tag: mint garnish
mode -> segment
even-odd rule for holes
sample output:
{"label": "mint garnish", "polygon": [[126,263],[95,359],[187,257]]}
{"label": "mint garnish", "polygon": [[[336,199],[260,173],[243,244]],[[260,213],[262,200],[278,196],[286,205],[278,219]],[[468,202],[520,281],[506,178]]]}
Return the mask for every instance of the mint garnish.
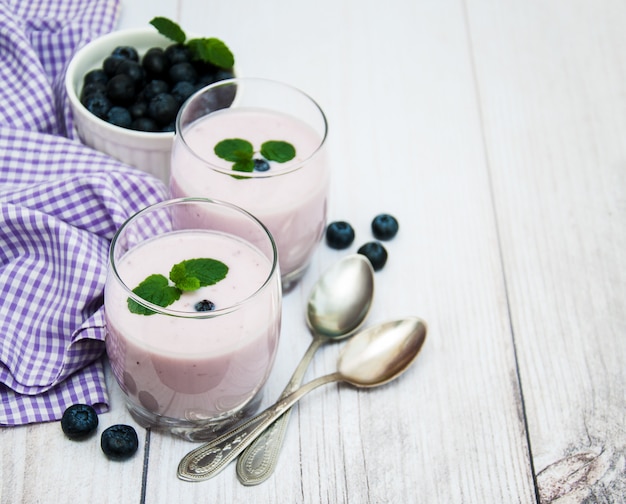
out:
{"label": "mint garnish", "polygon": [[[252,172],[255,166],[254,159],[255,152],[251,143],[246,140],[235,138],[223,140],[217,143],[214,148],[215,154],[222,159],[233,163],[232,170],[242,172]],[[295,147],[288,142],[275,140],[271,140],[263,143],[259,152],[261,156],[267,160],[282,163],[289,161],[295,157],[296,153]],[[244,177],[235,177],[238,178],[246,178]]]}
{"label": "mint garnish", "polygon": [[214,151],[217,156],[225,160],[232,162],[244,161],[252,159],[254,152],[252,144],[245,140],[237,138],[227,139],[220,142],[215,146]]}
{"label": "mint garnish", "polygon": [[[220,261],[208,258],[186,260],[173,266],[170,272],[170,279],[178,287],[182,290],[195,290],[199,287],[213,285],[225,278],[228,271],[228,267]],[[197,281],[198,286],[192,289],[186,289],[181,286],[190,282],[194,285]]]}
{"label": "mint garnish", "polygon": [[[133,293],[147,301],[161,307],[166,307],[178,300],[183,292],[194,291],[203,286],[213,285],[226,277],[229,269],[225,264],[218,260],[207,258],[200,258],[181,261],[170,269],[169,278],[175,285],[171,285],[166,277],[160,274],[154,274],[149,276],[133,289]],[[157,312],[143,306],[130,298],[127,298],[128,309],[133,313],[143,315],[151,315]]]}
{"label": "mint garnish", "polygon": [[[181,290],[175,287],[170,286],[167,278],[159,274],[154,274],[149,276],[138,285],[133,291],[137,296],[158,306],[164,307],[168,306],[180,298]],[[155,313],[154,311],[141,305],[129,297],[127,301],[129,310],[133,313],[145,315],[151,315]]]}
{"label": "mint garnish", "polygon": [[223,41],[215,37],[199,38],[188,40],[186,34],[176,22],[164,17],[155,17],[149,23],[156,28],[159,33],[178,44],[186,45],[190,50],[194,59],[208,62],[220,68],[229,69],[233,67],[235,62],[233,53]]}
{"label": "mint garnish", "polygon": [[234,65],[234,57],[232,53],[225,43],[219,39],[212,37],[208,38],[202,38],[192,39],[187,42],[187,44],[191,51],[193,56],[197,59],[207,61],[221,68],[232,68]]}
{"label": "mint garnish", "polygon": [[167,18],[163,17],[155,17],[149,23],[156,28],[159,33],[173,41],[179,44],[184,44],[186,39],[186,35],[179,25],[173,21]]}
{"label": "mint garnish", "polygon": [[295,157],[296,152],[294,147],[290,143],[282,141],[268,141],[263,143],[260,151],[262,156],[269,161],[275,161],[281,163],[287,162]]}

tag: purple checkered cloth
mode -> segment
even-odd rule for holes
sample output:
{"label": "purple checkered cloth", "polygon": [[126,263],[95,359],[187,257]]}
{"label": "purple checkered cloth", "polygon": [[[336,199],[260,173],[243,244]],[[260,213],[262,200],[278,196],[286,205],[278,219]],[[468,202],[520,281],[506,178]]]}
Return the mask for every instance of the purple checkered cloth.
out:
{"label": "purple checkered cloth", "polygon": [[151,176],[82,145],[74,133],[63,85],[65,67],[75,50],[90,40],[113,29],[119,13],[119,0],[0,0],[0,401],[0,425],[15,425],[59,419],[66,408],[73,403],[89,403],[101,412],[109,408],[104,372],[104,321],[102,303],[109,244],[115,232],[127,217],[145,206],[165,199],[167,191],[163,183]]}

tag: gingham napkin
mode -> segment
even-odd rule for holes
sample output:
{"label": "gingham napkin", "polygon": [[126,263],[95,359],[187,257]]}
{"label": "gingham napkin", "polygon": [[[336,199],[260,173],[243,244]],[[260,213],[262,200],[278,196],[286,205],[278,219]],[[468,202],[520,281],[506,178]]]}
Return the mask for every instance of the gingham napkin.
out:
{"label": "gingham napkin", "polygon": [[103,369],[104,349],[104,325],[102,303],[109,243],[116,230],[128,216],[148,205],[164,199],[168,191],[159,180],[84,146],[75,137],[62,84],[65,67],[75,50],[97,36],[113,29],[119,12],[119,0],[0,0],[0,425],[15,425],[59,419],[68,406],[78,402],[92,404],[100,411],[107,409],[108,401]]}

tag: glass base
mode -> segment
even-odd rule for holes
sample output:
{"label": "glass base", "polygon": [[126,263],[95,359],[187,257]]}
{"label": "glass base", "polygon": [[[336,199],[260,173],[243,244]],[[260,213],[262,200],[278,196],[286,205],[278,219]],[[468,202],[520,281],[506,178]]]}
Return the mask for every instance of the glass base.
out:
{"label": "glass base", "polygon": [[308,263],[303,266],[297,270],[291,272],[281,277],[282,289],[282,293],[286,294],[292,291],[297,285],[306,272],[309,266]]}
{"label": "glass base", "polygon": [[258,411],[263,395],[262,390],[252,400],[239,410],[210,419],[188,420],[179,419],[157,415],[127,400],[126,406],[134,420],[143,427],[166,432],[192,442],[205,442],[216,438],[242,421],[252,416]]}

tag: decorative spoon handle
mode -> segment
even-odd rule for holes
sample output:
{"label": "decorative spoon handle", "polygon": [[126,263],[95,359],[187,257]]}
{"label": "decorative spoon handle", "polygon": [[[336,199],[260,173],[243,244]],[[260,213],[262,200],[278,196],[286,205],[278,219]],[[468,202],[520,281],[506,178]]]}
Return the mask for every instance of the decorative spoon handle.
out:
{"label": "decorative spoon handle", "polygon": [[336,372],[315,379],[301,387],[296,391],[247,421],[213,440],[191,451],[180,461],[177,474],[180,479],[190,481],[200,481],[212,478],[222,470],[252,443],[267,427],[288,410],[302,397],[314,389],[324,384],[342,380],[342,375]]}
{"label": "decorative spoon handle", "polygon": [[[262,432],[239,457],[236,468],[238,477],[241,483],[248,486],[260,484],[271,476],[276,467],[280,451],[282,447],[292,409],[288,408],[285,412]],[[312,341],[278,400],[282,400],[297,389],[301,385],[306,371],[315,353],[328,339],[322,336],[316,335]]]}

